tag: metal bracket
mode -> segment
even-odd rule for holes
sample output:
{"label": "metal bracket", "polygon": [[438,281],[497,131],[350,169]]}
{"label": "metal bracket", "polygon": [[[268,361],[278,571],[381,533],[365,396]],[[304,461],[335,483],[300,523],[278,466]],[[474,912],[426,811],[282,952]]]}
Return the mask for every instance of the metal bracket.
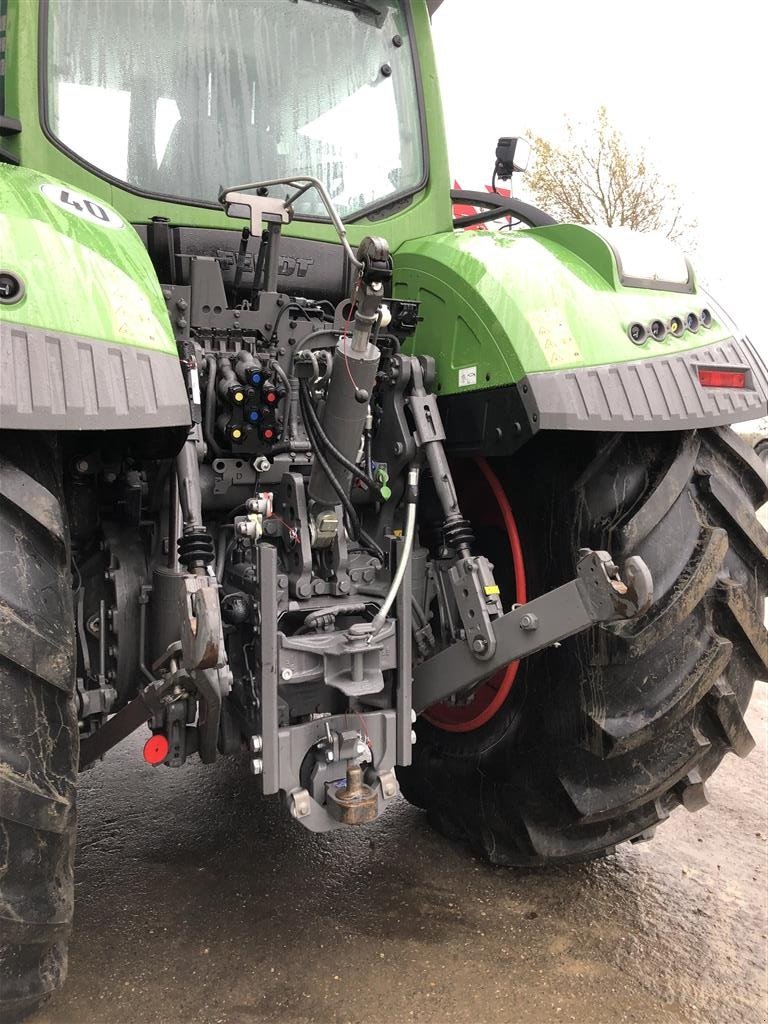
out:
{"label": "metal bracket", "polygon": [[153,716],[163,710],[165,701],[173,687],[175,679],[169,675],[164,680],[151,683],[147,686],[134,698],[107,721],[105,725],[89,736],[81,740],[79,758],[79,770],[82,770],[124,739],[143,724],[147,723]]}
{"label": "metal bracket", "polygon": [[494,579],[491,566],[486,557],[470,555],[460,559],[448,569],[448,578],[458,609],[465,635],[465,641],[476,658],[486,660],[492,657],[496,648],[496,639],[492,620],[502,614],[499,588]]}
{"label": "metal bracket", "polygon": [[343,632],[336,630],[291,637],[278,633],[280,672],[289,671],[292,682],[306,682],[312,680],[324,680],[326,685],[338,689],[347,696],[357,698],[378,693],[384,688],[383,672],[395,666],[395,628],[393,623],[388,623],[371,644],[369,631],[355,630],[354,626]]}
{"label": "metal bracket", "polygon": [[468,689],[510,663],[530,655],[570,636],[582,632],[595,624],[630,618],[644,613],[652,604],[653,590],[651,574],[643,560],[634,555],[623,566],[624,581],[608,552],[582,549],[577,567],[577,578],[509,612],[492,623],[497,645],[494,654],[481,662],[464,643],[453,644],[415,668],[413,683],[413,705],[419,712],[459,691]]}
{"label": "metal bracket", "polygon": [[220,663],[221,620],[220,615],[218,585],[213,577],[194,575],[180,576],[180,584],[177,593],[182,650],[182,663],[187,670],[192,671],[214,668]]}

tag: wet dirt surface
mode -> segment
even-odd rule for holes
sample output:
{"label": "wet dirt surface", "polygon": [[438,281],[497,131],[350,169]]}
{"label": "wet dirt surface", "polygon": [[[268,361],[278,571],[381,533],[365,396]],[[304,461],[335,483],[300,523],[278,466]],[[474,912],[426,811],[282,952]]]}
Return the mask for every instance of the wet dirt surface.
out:
{"label": "wet dirt surface", "polygon": [[193,761],[180,770],[152,769],[140,760],[142,736],[130,738],[81,779],[75,925],[67,986],[31,1024],[396,1024],[413,1021],[435,1024],[544,1024],[571,1020],[586,1024],[757,1024],[768,1019],[768,685],[758,682],[747,719],[758,746],[744,762],[729,754],[708,785],[711,805],[694,815],[678,809],[649,843],[622,846],[608,859],[566,869],[525,872],[491,867],[432,832],[423,813],[398,800],[374,826],[315,837],[292,821],[275,798],[260,799],[246,763],[230,760],[207,768]]}
{"label": "wet dirt surface", "polygon": [[372,827],[317,837],[290,820],[275,798],[261,800],[243,764],[231,760],[209,768],[191,763],[179,770],[152,769],[140,760],[140,740],[133,737],[82,779],[76,916],[67,988],[33,1018],[34,1024],[142,1024],[176,1022],[208,1024],[342,1022],[520,1022],[759,1022],[766,1018],[766,950],[768,946],[766,770],[767,685],[758,683],[748,720],[759,747],[743,762],[730,754],[709,785],[711,805],[693,816],[679,809],[649,843],[623,847],[607,860],[569,869],[523,872],[490,867],[431,831],[423,814],[400,800]]}

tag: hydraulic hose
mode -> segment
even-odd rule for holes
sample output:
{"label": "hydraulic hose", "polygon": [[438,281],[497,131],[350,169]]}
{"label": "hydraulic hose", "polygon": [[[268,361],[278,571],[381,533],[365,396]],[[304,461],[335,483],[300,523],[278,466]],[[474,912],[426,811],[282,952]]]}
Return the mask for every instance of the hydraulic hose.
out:
{"label": "hydraulic hose", "polygon": [[289,433],[289,429],[292,415],[293,406],[295,399],[295,391],[292,387],[288,376],[277,360],[273,360],[269,363],[270,367],[280,379],[284,387],[286,395],[286,409],[282,425],[280,440],[284,441],[293,435]]}
{"label": "hydraulic hose", "polygon": [[312,429],[307,409],[310,403],[309,396],[304,388],[300,393],[300,399],[305,422],[305,428],[312,445],[314,456],[324,470],[348,517],[350,525],[355,536],[359,536],[360,525],[358,516],[348,496],[333,472],[328,461],[323,453],[319,442]]}
{"label": "hydraulic hose", "polygon": [[396,571],[387,594],[372,623],[370,637],[371,641],[382,630],[389,612],[395,600],[406,573],[409,569],[415,534],[419,476],[419,468],[412,465],[408,472],[408,478],[405,497],[406,503],[406,518],[403,539],[403,547]]}
{"label": "hydraulic hose", "polygon": [[306,408],[307,416],[311,421],[313,432],[331,457],[364,483],[374,493],[379,490],[371,476],[341,453],[324,431],[315,411],[308,393],[308,385],[302,381],[302,386],[305,390]]}
{"label": "hydraulic hose", "polygon": [[[294,358],[297,353],[307,348],[310,342],[314,342],[317,338],[325,336],[330,336],[337,340],[340,334],[339,330],[330,326],[328,327],[320,328],[303,337],[296,346],[294,353]],[[328,347],[326,346],[318,346],[321,347]]]}
{"label": "hydraulic hose", "polygon": [[311,322],[310,311],[317,316],[317,312],[314,308],[309,311],[299,304],[294,302],[290,302],[281,308],[277,314],[268,342],[269,345],[274,345],[277,338],[277,333],[280,322],[285,314],[292,311],[301,315],[307,320]]}
{"label": "hydraulic hose", "polygon": [[223,452],[213,437],[213,424],[215,416],[215,389],[217,373],[217,364],[215,358],[209,355],[205,360],[208,371],[205,400],[205,411],[203,427],[204,437],[209,449],[214,456],[221,457]]}
{"label": "hydraulic hose", "polygon": [[359,518],[349,497],[333,472],[329,462],[324,455],[317,438],[313,434],[307,411],[310,400],[305,390],[301,389],[300,397],[307,433],[312,445],[315,459],[319,462],[345,511],[349,523],[350,531],[355,538],[359,540],[384,563],[385,559],[384,553],[372,538],[362,529]]}

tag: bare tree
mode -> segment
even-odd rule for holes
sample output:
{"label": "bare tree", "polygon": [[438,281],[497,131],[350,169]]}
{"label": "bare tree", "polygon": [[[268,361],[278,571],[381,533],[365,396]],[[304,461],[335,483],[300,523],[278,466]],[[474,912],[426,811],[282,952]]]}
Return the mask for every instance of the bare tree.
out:
{"label": "bare tree", "polygon": [[610,124],[606,108],[602,105],[592,126],[575,126],[566,120],[567,143],[559,148],[539,136],[531,135],[535,158],[533,169],[526,177],[526,186],[538,203],[559,219],[580,223],[596,223],[626,227],[640,231],[659,231],[675,242],[683,239],[696,224],[687,221],[674,187],[664,182],[648,162],[643,149],[632,153],[620,132]]}

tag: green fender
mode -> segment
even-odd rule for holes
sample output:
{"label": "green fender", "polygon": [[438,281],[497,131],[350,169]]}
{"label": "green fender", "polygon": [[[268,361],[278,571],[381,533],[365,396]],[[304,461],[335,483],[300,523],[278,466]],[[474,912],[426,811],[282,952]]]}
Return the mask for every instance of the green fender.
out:
{"label": "green fender", "polygon": [[15,429],[106,430],[188,426],[190,419],[189,404],[177,350],[162,292],[149,256],[134,228],[102,200],[28,168],[0,164],[0,272],[13,275],[22,285],[10,299],[0,296],[0,427]]}
{"label": "green fender", "polygon": [[[436,358],[438,389],[445,395],[513,384],[532,373],[623,363],[686,352],[730,338],[734,329],[711,299],[699,290],[689,266],[687,282],[674,291],[648,280],[640,287],[624,285],[616,253],[621,243],[621,235],[616,248],[602,237],[602,231],[571,224],[511,232],[487,231],[458,231],[429,236],[404,243],[395,254],[394,295],[421,300],[423,321],[413,339],[412,350]],[[636,321],[646,326],[656,318],[667,324],[675,317],[700,316],[703,308],[711,310],[712,325],[658,341],[649,336],[641,346],[631,340],[627,329]],[[662,245],[658,264],[671,255]],[[623,237],[625,248],[634,242],[627,232]],[[676,266],[686,268],[686,262],[680,255]]]}
{"label": "green fender", "polygon": [[25,293],[20,303],[0,306],[0,316],[5,321],[173,354],[177,351],[162,293],[148,254],[135,230],[101,199],[71,189],[67,184],[24,167],[0,164],[0,258],[3,270],[16,273],[24,283]]}

